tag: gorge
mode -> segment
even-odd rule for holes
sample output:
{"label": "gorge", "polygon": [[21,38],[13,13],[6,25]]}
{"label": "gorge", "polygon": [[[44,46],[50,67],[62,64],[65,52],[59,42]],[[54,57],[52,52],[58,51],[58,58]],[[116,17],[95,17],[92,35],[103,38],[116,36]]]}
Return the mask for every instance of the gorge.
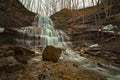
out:
{"label": "gorge", "polygon": [[[72,10],[64,9],[54,14],[49,18],[49,17],[44,15],[31,12],[24,7],[18,0],[1,0],[4,5],[0,5],[0,11],[1,11],[0,15],[1,19],[0,20],[0,42],[1,46],[0,47],[0,79],[3,80],[119,80],[120,78],[119,51],[115,50],[115,49],[119,49],[119,45],[115,45],[115,44],[119,44],[119,35],[120,37],[119,30],[119,23],[115,27],[114,24],[116,23],[112,22],[111,24],[103,25],[103,28],[104,38],[106,42],[105,43],[103,39],[104,45],[99,38],[96,27],[97,26],[93,24],[95,23],[90,23],[89,20],[84,23],[81,24],[83,16],[82,18],[80,17],[76,19],[80,14],[76,15],[73,15],[75,14]],[[89,15],[85,16],[86,19],[87,19],[91,18],[89,17],[94,14],[94,12]],[[113,44],[115,48],[109,49],[109,44]],[[43,56],[48,57],[52,57],[46,61]],[[57,57],[57,61],[54,62],[54,57]],[[115,17],[115,21],[118,22],[119,18],[118,17],[117,21]],[[108,40],[108,42],[112,40],[113,40],[113,42],[107,43]],[[76,9],[76,13],[81,13],[78,11]],[[114,28],[118,30],[116,33],[114,29]],[[10,3],[11,6],[6,5]],[[108,50],[104,49],[107,47]],[[116,11],[116,13],[120,13],[118,12]],[[72,16],[72,18],[68,18]],[[72,15],[73,12],[74,14]],[[44,53],[45,55],[42,54]],[[56,56],[59,55],[61,56]],[[112,35],[112,39],[111,38]]]}

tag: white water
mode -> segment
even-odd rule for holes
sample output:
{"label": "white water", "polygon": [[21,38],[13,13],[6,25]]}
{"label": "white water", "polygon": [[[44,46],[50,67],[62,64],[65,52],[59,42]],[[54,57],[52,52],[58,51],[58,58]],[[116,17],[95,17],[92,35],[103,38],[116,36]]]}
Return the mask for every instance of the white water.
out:
{"label": "white water", "polygon": [[4,30],[4,28],[0,28],[0,32],[1,34]]}
{"label": "white water", "polygon": [[[19,34],[18,35],[19,38],[16,39],[17,45],[22,45],[33,46],[37,46],[44,47],[48,45],[52,46],[59,47],[63,48],[64,46],[64,48],[68,46],[67,45],[66,43],[69,38],[63,31],[54,29],[52,20],[48,17],[46,16],[40,15],[36,17],[34,18],[36,18],[34,22],[33,21],[33,26],[25,27],[18,30]],[[37,21],[39,22],[36,22]]]}

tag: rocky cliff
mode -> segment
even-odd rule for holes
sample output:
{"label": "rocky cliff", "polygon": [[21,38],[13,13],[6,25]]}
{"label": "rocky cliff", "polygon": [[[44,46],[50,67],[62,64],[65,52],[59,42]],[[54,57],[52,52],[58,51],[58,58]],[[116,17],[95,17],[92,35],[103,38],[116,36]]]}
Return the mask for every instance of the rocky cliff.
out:
{"label": "rocky cliff", "polygon": [[[98,21],[98,23],[100,23],[104,25],[111,24],[119,26],[120,24],[119,19],[120,21],[120,5],[119,0],[108,0],[108,6],[105,6],[103,3],[99,4],[95,6],[86,8],[84,9],[74,10],[64,9],[56,13],[51,16],[52,19],[55,23],[58,29],[58,27],[60,28],[64,28],[62,27],[66,28],[66,25],[69,26],[77,24],[93,24],[94,26],[96,19],[95,21],[95,16]],[[106,12],[106,7],[108,8],[108,14]],[[109,14],[109,15],[110,16],[106,16],[106,14],[108,15]],[[99,16],[99,21],[98,19]],[[113,4],[110,4],[111,3]]]}
{"label": "rocky cliff", "polygon": [[35,14],[27,10],[19,1],[20,0],[0,0],[0,27],[5,27],[3,28],[8,27],[13,27],[11,28],[18,27],[22,27],[31,25],[32,22],[34,18]]}
{"label": "rocky cliff", "polygon": [[[116,31],[112,33],[106,32],[102,32],[100,28],[110,24],[113,26],[117,26],[116,30],[119,32],[120,32],[120,0],[107,0],[108,2],[108,8],[103,4],[102,3],[98,5],[91,7],[86,8],[83,10],[84,9],[74,10],[64,9],[58,12],[51,16],[52,20],[54,21],[55,25],[56,28],[64,30],[70,37],[73,44],[74,50],[79,51],[80,51],[94,44],[100,44],[101,47],[102,45],[103,51],[102,49],[100,53],[98,50],[98,54],[99,53],[97,57],[98,59],[98,56],[103,55],[102,58],[115,62],[119,64],[119,58],[118,56],[120,52],[118,49],[119,47],[120,49],[119,43],[120,39],[120,34],[116,34],[115,35]],[[92,54],[93,57],[93,55],[96,56],[97,54],[97,52],[90,52],[88,55]],[[109,14],[107,17],[106,14],[106,8],[109,10],[107,10]],[[104,56],[112,56],[109,59],[107,59],[109,58]],[[115,58],[116,56],[116,60],[111,58],[114,56]],[[106,51],[110,52],[108,55],[106,52]]]}

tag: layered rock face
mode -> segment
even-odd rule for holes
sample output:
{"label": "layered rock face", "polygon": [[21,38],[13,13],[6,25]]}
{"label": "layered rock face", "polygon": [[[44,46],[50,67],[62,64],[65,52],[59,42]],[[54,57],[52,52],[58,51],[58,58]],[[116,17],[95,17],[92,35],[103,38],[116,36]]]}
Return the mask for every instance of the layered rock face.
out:
{"label": "layered rock face", "polygon": [[[119,9],[120,5],[119,0],[113,1],[115,0],[109,0],[108,3],[109,8],[108,9],[108,13],[110,13],[110,16],[108,17],[106,17],[106,6],[102,3],[98,5],[91,7],[87,8],[84,10],[82,9],[78,10],[74,10],[64,9],[51,16],[51,19],[55,22],[56,28],[62,29],[64,31],[70,36],[71,36],[71,41],[76,45],[80,45],[81,43],[85,43],[85,39],[88,43],[90,39],[91,41],[92,39],[92,43],[100,42],[100,38],[101,38],[100,36],[101,32],[97,32],[100,28],[101,24],[103,26],[111,24],[114,26],[118,26],[117,30],[120,31],[119,25],[120,27],[120,21],[119,23],[120,19],[120,11]],[[109,38],[111,34],[107,33],[104,33],[103,35],[104,37],[109,36]],[[99,19],[98,21],[98,17],[99,15]],[[107,0],[102,0],[105,1]],[[111,4],[112,2],[112,6]],[[95,18],[96,16],[96,20]],[[83,42],[82,40],[83,38]]]}
{"label": "layered rock face", "polygon": [[[95,6],[86,8],[84,9],[74,10],[64,9],[56,13],[51,16],[52,20],[55,22],[56,26],[56,28],[60,28],[62,29],[63,27],[66,28],[72,26],[70,25],[80,24],[95,24],[95,15],[98,20],[98,15],[100,18],[99,22],[100,20],[101,24],[111,24],[118,25],[119,27],[120,22],[119,24],[120,16],[119,18],[120,14],[119,16],[120,10],[120,5],[119,0],[101,0],[103,1],[102,3]],[[106,6],[104,2],[107,1],[108,1],[108,5]],[[108,14],[106,12],[106,8],[108,8]],[[64,26],[65,25],[69,25],[70,26]],[[106,15],[110,14],[108,15],[110,16],[106,16]],[[84,18],[84,22],[83,20]]]}
{"label": "layered rock face", "polygon": [[35,14],[27,10],[19,1],[20,0],[0,0],[0,27],[6,28],[7,26],[7,28],[12,27],[12,28],[17,27],[22,27],[31,25],[31,24],[34,19]]}
{"label": "layered rock face", "polygon": [[[82,9],[78,10],[74,10],[64,9],[51,16],[51,19],[55,22],[56,28],[61,29],[67,33],[70,37],[73,44],[73,46],[74,50],[83,52],[83,49],[85,49],[92,45],[97,43],[101,45],[102,50],[99,52],[99,50],[95,51],[95,52],[93,51],[92,53],[88,53],[88,55],[91,54],[95,56],[96,54],[97,56],[97,51],[99,53],[98,56],[101,56],[102,54],[102,58],[103,58],[112,62],[112,61],[118,63],[119,65],[119,60],[120,60],[118,56],[119,54],[119,50],[117,50],[120,46],[119,47],[119,42],[120,34],[118,34],[120,31],[120,5],[119,0],[107,0],[108,2],[108,7],[109,5],[108,12],[110,14],[107,18],[106,15],[106,8],[107,8],[104,4],[100,4],[96,6],[87,8],[84,10]],[[101,27],[108,26],[110,25],[115,26],[117,26],[116,31],[115,29],[107,32],[106,31],[102,33],[101,28]],[[105,56],[112,56],[109,59]],[[102,0],[105,1],[107,1],[106,0]],[[113,59],[114,56],[114,61]],[[112,6],[111,4],[112,2]],[[95,18],[96,16],[96,20]],[[98,18],[99,16],[99,20]],[[117,31],[117,35],[116,33]],[[114,33],[111,33],[112,32]]]}
{"label": "layered rock face", "polygon": [[32,25],[33,19],[34,21],[35,14],[27,10],[19,1],[20,0],[0,0],[0,28],[1,28],[5,29],[1,32],[0,33],[0,44],[8,44],[13,45],[15,42],[15,38],[17,35],[16,31],[12,28],[17,28],[24,27]]}
{"label": "layered rock face", "polygon": [[30,59],[34,57],[34,52],[30,50],[27,49],[28,47],[27,48],[23,47],[7,46],[6,45],[4,46],[0,46],[0,79],[5,80],[17,80],[17,78],[20,74],[20,70],[21,71],[25,69],[25,65],[28,61]]}

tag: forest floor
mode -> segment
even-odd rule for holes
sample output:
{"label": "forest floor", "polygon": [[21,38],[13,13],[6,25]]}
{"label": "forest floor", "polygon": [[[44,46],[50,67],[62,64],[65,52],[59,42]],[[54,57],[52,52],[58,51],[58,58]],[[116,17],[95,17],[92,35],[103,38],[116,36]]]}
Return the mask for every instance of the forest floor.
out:
{"label": "forest floor", "polygon": [[[75,62],[60,60],[56,63],[45,61],[41,61],[41,54],[39,54],[33,55],[33,53],[30,49],[30,51],[28,51],[28,47],[26,48],[27,47],[4,46],[0,46],[0,53],[1,51],[0,57],[1,55],[0,64],[0,79],[3,80],[102,80],[106,80],[105,76],[95,71],[91,71],[93,70],[86,69],[79,64]],[[19,50],[23,50],[21,51],[25,54],[22,54],[18,53],[21,52]],[[20,52],[17,53],[16,51],[18,51]],[[39,49],[41,48],[37,48],[37,50]],[[19,55],[14,55],[17,54],[18,54]],[[3,57],[4,55],[4,59]],[[27,60],[27,64],[26,62]]]}
{"label": "forest floor", "polygon": [[[24,46],[22,47],[18,46],[13,46],[1,45],[0,48],[0,58],[1,56],[0,63],[0,79],[5,80],[107,80],[105,76],[106,75],[101,74],[102,70],[104,73],[104,70],[100,69],[97,71],[89,69],[92,67],[95,68],[95,65],[84,67],[82,64],[75,62],[60,60],[57,63],[45,61],[42,61],[41,52],[41,50],[44,48],[36,47],[37,48],[33,47]],[[82,56],[88,59],[88,61],[93,61],[97,66],[108,70],[115,75],[119,75],[119,71],[112,70],[111,65],[113,65],[119,67],[120,67],[119,60],[119,53],[115,51],[103,50],[100,46],[90,47],[83,45],[85,46],[73,47],[74,51],[78,52],[80,56]],[[115,50],[111,46],[119,43],[119,38],[116,39],[114,39],[108,43],[108,45],[111,49]],[[34,54],[35,52],[33,51],[37,51],[38,54]],[[119,48],[119,46],[115,46],[113,47]],[[87,45],[87,42],[86,43]],[[37,50],[34,50],[35,49]]]}

